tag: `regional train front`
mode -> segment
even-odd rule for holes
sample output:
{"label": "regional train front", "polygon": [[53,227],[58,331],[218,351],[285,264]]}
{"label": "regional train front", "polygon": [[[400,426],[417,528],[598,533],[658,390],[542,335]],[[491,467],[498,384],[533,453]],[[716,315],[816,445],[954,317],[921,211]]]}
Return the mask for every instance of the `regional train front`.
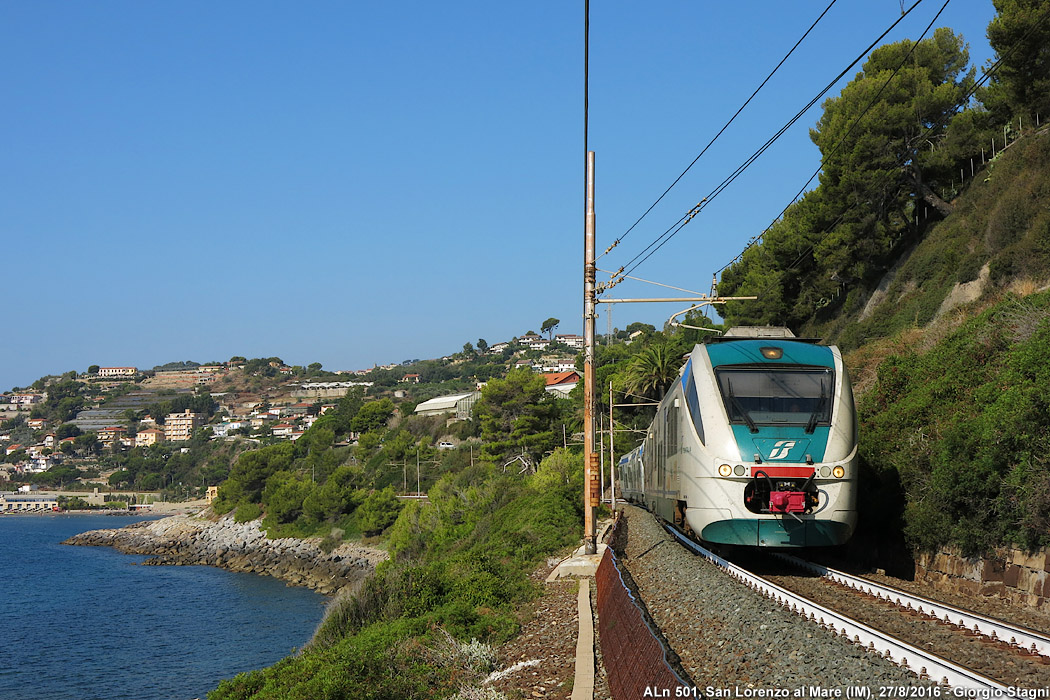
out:
{"label": "regional train front", "polygon": [[848,540],[856,525],[857,418],[849,379],[838,348],[795,339],[786,329],[738,329],[712,342],[695,347],[683,375],[683,390],[696,392],[697,411],[703,437],[679,463],[679,495],[686,523],[702,539],[714,543],[766,547],[810,547],[836,545]]}

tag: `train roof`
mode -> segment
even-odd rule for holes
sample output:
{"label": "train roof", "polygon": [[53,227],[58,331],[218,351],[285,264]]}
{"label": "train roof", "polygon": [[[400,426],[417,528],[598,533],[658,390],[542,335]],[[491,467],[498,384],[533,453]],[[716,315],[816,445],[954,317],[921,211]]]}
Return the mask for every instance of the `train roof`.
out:
{"label": "train roof", "polygon": [[708,336],[704,338],[705,343],[715,343],[748,340],[782,340],[803,343],[818,344],[824,341],[818,338],[798,338],[788,327],[766,326],[736,326],[728,329],[722,335],[714,336]]}

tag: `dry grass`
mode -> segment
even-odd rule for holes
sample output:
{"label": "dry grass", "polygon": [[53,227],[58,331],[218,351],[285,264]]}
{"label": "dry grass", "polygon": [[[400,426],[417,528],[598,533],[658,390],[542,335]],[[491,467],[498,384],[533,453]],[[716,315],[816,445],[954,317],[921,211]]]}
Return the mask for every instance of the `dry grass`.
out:
{"label": "dry grass", "polygon": [[875,386],[878,368],[888,357],[916,351],[924,336],[924,329],[912,327],[904,330],[890,337],[876,340],[845,354],[844,361],[851,374],[854,393],[858,398]]}
{"label": "dry grass", "polygon": [[1025,277],[1013,280],[1007,287],[1007,292],[1015,294],[1020,297],[1026,297],[1032,294],[1043,291],[1050,288],[1046,280],[1037,280]]}

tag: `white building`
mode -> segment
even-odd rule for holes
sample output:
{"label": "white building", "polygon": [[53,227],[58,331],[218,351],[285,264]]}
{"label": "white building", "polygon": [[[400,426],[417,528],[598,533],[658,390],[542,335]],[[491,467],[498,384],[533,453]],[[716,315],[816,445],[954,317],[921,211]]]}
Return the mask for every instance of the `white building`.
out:
{"label": "white building", "polygon": [[555,341],[562,343],[571,348],[581,350],[584,348],[584,338],[581,336],[573,334],[557,334],[553,337]]}
{"label": "white building", "polygon": [[98,371],[98,377],[133,377],[138,373],[137,368],[133,367],[100,367]]}

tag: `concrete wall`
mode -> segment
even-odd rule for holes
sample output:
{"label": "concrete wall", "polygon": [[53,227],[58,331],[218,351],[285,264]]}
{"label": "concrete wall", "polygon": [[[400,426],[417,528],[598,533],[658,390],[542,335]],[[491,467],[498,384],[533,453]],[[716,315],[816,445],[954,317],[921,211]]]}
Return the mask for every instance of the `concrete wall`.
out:
{"label": "concrete wall", "polygon": [[1047,580],[1050,569],[1050,558],[1045,550],[1030,554],[1017,549],[1003,549],[986,558],[964,558],[956,551],[949,549],[937,553],[920,555],[916,563],[916,581],[927,583],[938,589],[952,591],[966,595],[979,595],[1000,597],[1017,605],[1050,609],[1050,584]]}

